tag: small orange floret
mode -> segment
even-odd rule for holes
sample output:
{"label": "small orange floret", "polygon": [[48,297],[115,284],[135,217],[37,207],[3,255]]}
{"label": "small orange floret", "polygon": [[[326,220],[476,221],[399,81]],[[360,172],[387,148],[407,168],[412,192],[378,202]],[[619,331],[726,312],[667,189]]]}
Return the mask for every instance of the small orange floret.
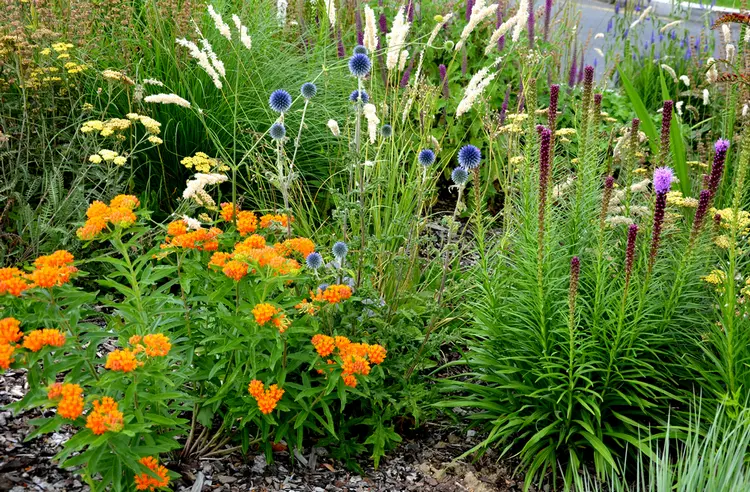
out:
{"label": "small orange floret", "polygon": [[221,252],[214,252],[209,262],[209,266],[223,268],[232,257],[231,253]]}
{"label": "small orange floret", "polygon": [[367,345],[367,355],[370,362],[377,365],[382,363],[385,360],[387,352],[385,348],[377,343],[373,345]]}
{"label": "small orange floret", "polygon": [[128,227],[134,223],[137,219],[136,215],[130,208],[122,207],[111,207],[110,209],[109,220],[113,225],[121,227]]}
{"label": "small orange floret", "polygon": [[142,339],[143,338],[139,335],[134,335],[129,338],[128,342],[131,346],[135,346],[141,343]]}
{"label": "small orange floret", "polygon": [[41,350],[45,346],[49,346],[60,347],[64,345],[66,337],[60,330],[54,329],[42,329],[38,330],[35,330],[25,335],[23,343],[23,347],[33,352]]}
{"label": "small orange floret", "polygon": [[155,457],[147,456],[138,461],[156,474],[159,478],[156,478],[147,473],[143,473],[136,475],[134,479],[136,486],[136,490],[148,490],[153,491],[159,488],[167,487],[169,482],[168,471],[166,467],[159,465]]}
{"label": "small orange floret", "polygon": [[48,389],[48,398],[55,399],[58,397],[63,397],[58,404],[58,413],[61,417],[69,419],[77,419],[83,412],[84,404],[83,391],[80,385],[67,383],[63,384],[59,383],[55,383]]}
{"label": "small orange floret", "polygon": [[33,284],[26,279],[22,271],[16,268],[11,267],[7,268],[0,268],[0,295],[9,294],[18,298],[24,291],[33,287]]}
{"label": "small orange floret", "polygon": [[35,260],[34,265],[37,268],[49,267],[58,268],[70,265],[74,262],[74,256],[69,252],[65,250],[58,250],[49,255],[40,256]]}
{"label": "small orange floret", "polygon": [[276,314],[281,312],[281,309],[267,303],[257,304],[253,309],[252,312],[257,323],[262,326],[273,318]]}
{"label": "small orange floret", "polygon": [[225,275],[233,280],[238,281],[242,279],[248,272],[249,267],[246,263],[235,260],[231,260],[226,263],[222,270]]}
{"label": "small orange floret", "polygon": [[132,210],[138,207],[140,203],[137,197],[133,195],[124,195],[120,194],[113,198],[110,202],[110,207],[116,208],[121,207],[126,208]]}
{"label": "small orange floret", "polygon": [[232,203],[228,203],[224,202],[226,203],[221,203],[221,213],[220,211],[221,216],[224,221],[229,222],[233,220],[235,211],[235,207]]}
{"label": "small orange floret", "polygon": [[97,200],[92,202],[87,211],[86,215],[88,219],[101,219],[105,221],[107,220],[109,212],[109,206],[104,203]]}
{"label": "small orange floret", "polygon": [[167,235],[175,237],[183,235],[187,233],[187,223],[183,219],[179,219],[169,223],[167,227]]}
{"label": "small orange floret", "polygon": [[255,379],[250,382],[248,387],[248,391],[250,395],[257,399],[263,393],[264,389],[264,384],[259,380]]}
{"label": "small orange floret", "polygon": [[333,352],[335,347],[335,343],[333,338],[329,336],[321,334],[317,334],[312,337],[312,343],[316,350],[318,354],[322,357],[327,357]]}
{"label": "small orange floret", "polygon": [[143,337],[143,341],[145,348],[146,355],[151,357],[158,356],[166,356],[171,348],[171,344],[168,337],[162,334],[150,334]]}
{"label": "small orange floret", "polygon": [[351,374],[349,374],[343,376],[343,380],[345,385],[353,388],[357,386],[357,381],[355,376]]}
{"label": "small orange floret", "polygon": [[284,390],[280,389],[275,383],[269,386],[268,390],[264,390],[264,384],[258,380],[252,380],[248,388],[249,393],[251,394],[258,404],[259,410],[264,414],[270,414],[284,394]]}
{"label": "small orange floret", "polygon": [[129,372],[133,371],[138,365],[135,352],[130,349],[118,349],[109,353],[106,361],[105,368],[116,371]]}
{"label": "small orange floret", "polygon": [[260,228],[268,228],[273,226],[277,226],[281,228],[287,228],[289,221],[286,214],[265,214],[260,219]]}
{"label": "small orange floret", "polygon": [[0,320],[0,345],[4,345],[13,342],[18,342],[23,336],[23,334],[20,330],[20,321],[11,317]]}
{"label": "small orange floret", "polygon": [[300,254],[304,258],[305,258],[315,251],[315,245],[313,241],[307,238],[299,237],[301,238],[294,238],[286,240],[282,243],[277,245],[278,248],[281,255],[288,256],[295,252]]}
{"label": "small orange floret", "polygon": [[101,435],[108,431],[119,432],[123,427],[123,414],[118,409],[118,404],[111,397],[104,397],[100,400],[97,400],[93,402],[94,409],[88,414],[86,427],[92,430],[95,435]]}
{"label": "small orange floret", "polygon": [[107,226],[107,220],[100,217],[96,217],[87,220],[83,226],[76,231],[76,234],[78,238],[85,241],[88,240],[92,240],[102,232]]}
{"label": "small orange floret", "polygon": [[240,235],[244,236],[253,233],[257,230],[257,225],[258,221],[257,217],[253,212],[249,211],[239,211],[237,214],[237,229]]}
{"label": "small orange floret", "polygon": [[9,369],[10,365],[14,360],[13,354],[16,348],[14,345],[6,344],[0,344],[0,368],[5,369]]}
{"label": "small orange floret", "polygon": [[252,234],[242,242],[237,244],[236,247],[240,245],[246,246],[251,249],[260,249],[266,247],[266,240],[264,237],[257,234]]}
{"label": "small orange floret", "polygon": [[352,294],[352,289],[347,285],[337,284],[328,286],[322,293],[322,298],[328,302],[332,304],[337,303],[350,298]]}

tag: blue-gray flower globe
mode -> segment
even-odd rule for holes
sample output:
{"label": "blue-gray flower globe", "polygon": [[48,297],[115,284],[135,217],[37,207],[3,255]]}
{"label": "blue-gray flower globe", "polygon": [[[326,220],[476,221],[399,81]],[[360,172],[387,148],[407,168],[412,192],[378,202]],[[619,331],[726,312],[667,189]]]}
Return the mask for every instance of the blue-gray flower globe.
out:
{"label": "blue-gray flower globe", "polygon": [[471,170],[479,167],[481,160],[481,154],[480,150],[476,147],[470,144],[464,146],[459,150],[458,155],[458,159],[459,165],[463,168],[467,170]]}
{"label": "blue-gray flower globe", "polygon": [[362,105],[363,104],[367,104],[369,101],[369,96],[366,91],[362,90],[361,91],[357,90],[355,90],[350,94],[349,98],[350,102],[355,103],[361,98]]}
{"label": "blue-gray flower globe", "polygon": [[432,165],[435,161],[435,154],[433,150],[429,149],[424,149],[420,151],[418,156],[418,160],[421,165],[426,167]]}
{"label": "blue-gray flower globe", "polygon": [[282,89],[274,90],[269,99],[269,105],[274,112],[283,113],[288,111],[291,106],[292,102],[292,98],[290,94],[286,91]]}
{"label": "blue-gray flower globe", "polygon": [[310,99],[316,96],[317,92],[317,88],[315,84],[311,82],[307,82],[302,85],[300,91],[302,95],[305,99]]}
{"label": "blue-gray flower globe", "polygon": [[337,241],[333,246],[332,251],[335,257],[341,259],[345,258],[348,253],[348,248],[347,244],[341,241]]}
{"label": "blue-gray flower globe", "polygon": [[368,52],[367,48],[362,45],[358,45],[354,47],[353,52],[355,54],[363,54],[367,55],[369,53]]}
{"label": "blue-gray flower globe", "polygon": [[467,171],[464,168],[458,167],[453,170],[451,174],[451,178],[454,183],[459,186],[466,184],[468,180],[469,176]]}
{"label": "blue-gray flower globe", "polygon": [[308,267],[314,270],[318,269],[323,265],[324,261],[321,255],[317,251],[309,254],[306,258],[306,263]]}
{"label": "blue-gray flower globe", "polygon": [[371,62],[369,58],[366,54],[358,53],[352,56],[349,60],[348,66],[351,73],[353,76],[360,78],[367,76],[369,74],[371,67]]}
{"label": "blue-gray flower globe", "polygon": [[380,131],[381,135],[385,138],[388,138],[392,136],[393,130],[391,125],[389,124],[385,124],[381,127]]}
{"label": "blue-gray flower globe", "polygon": [[286,132],[285,128],[283,124],[277,122],[273,124],[270,128],[269,133],[272,139],[278,141],[284,139]]}

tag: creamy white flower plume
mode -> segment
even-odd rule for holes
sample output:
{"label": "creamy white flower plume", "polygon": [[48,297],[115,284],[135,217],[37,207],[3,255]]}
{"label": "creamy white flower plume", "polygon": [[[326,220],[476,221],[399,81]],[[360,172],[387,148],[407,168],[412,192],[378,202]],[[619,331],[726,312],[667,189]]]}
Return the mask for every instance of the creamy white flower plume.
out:
{"label": "creamy white flower plume", "polygon": [[216,28],[222,36],[224,36],[227,40],[231,41],[231,33],[229,25],[224,22],[220,14],[214,9],[213,5],[208,4],[208,11],[214,22]]}
{"label": "creamy white flower plume", "polygon": [[718,70],[716,66],[716,62],[713,57],[709,57],[705,65],[709,67],[706,73],[706,79],[709,84],[714,84],[718,79]]}
{"label": "creamy white flower plume", "polygon": [[630,25],[630,29],[632,29],[645,20],[651,12],[652,10],[652,6],[650,6],[645,9],[637,19]]}
{"label": "creamy white flower plume", "polygon": [[682,20],[677,20],[666,24],[661,28],[660,29],[660,33],[664,33],[675,27],[681,23],[682,23]]}
{"label": "creamy white flower plume", "polygon": [[426,44],[427,47],[432,46],[432,44],[436,38],[440,31],[452,17],[453,13],[452,12],[442,16],[442,18],[434,27]]}
{"label": "creamy white flower plume", "polygon": [[727,44],[726,47],[726,58],[729,63],[733,63],[734,61],[736,49],[734,45],[732,44]]}
{"label": "creamy white flower plume", "polygon": [[365,25],[363,37],[363,44],[369,53],[373,53],[377,48],[378,42],[376,21],[375,18],[375,14],[373,10],[369,5],[365,5],[364,8]]}
{"label": "creamy white flower plume", "polygon": [[457,118],[470,110],[477,98],[481,95],[484,90],[495,77],[497,73],[488,74],[490,67],[486,67],[475,73],[472,77],[470,81],[465,89],[463,98],[460,102],[455,113]]}
{"label": "creamy white flower plume", "polygon": [[678,114],[680,116],[682,116],[682,108],[684,104],[684,102],[682,101],[678,101],[675,106]]}
{"label": "creamy white flower plume", "polygon": [[724,43],[731,43],[732,41],[732,36],[731,27],[727,24],[722,24],[721,26]]}
{"label": "creamy white flower plume", "polygon": [[161,87],[165,86],[164,85],[161,81],[154,79],[148,78],[143,80],[143,84],[146,85],[151,85]]}
{"label": "creamy white flower plume", "polygon": [[241,43],[249,50],[251,49],[252,45],[251,37],[248,34],[248,30],[246,26],[242,25],[240,18],[235,14],[232,18],[239,33]]}
{"label": "creamy white flower plume", "polygon": [[398,69],[399,71],[403,71],[406,65],[407,59],[408,61],[409,54],[408,50],[402,50],[400,54],[399,59]]}
{"label": "creamy white flower plume", "polygon": [[599,48],[594,48],[594,50],[599,56],[604,57],[604,55],[603,51]]}
{"label": "creamy white flower plume", "polygon": [[512,28],[519,22],[518,16],[516,14],[501,24],[493,33],[488,44],[485,49],[485,55],[488,55],[492,50],[496,48],[498,40],[508,32]]}
{"label": "creamy white flower plume", "polygon": [[285,26],[287,19],[287,12],[288,4],[287,0],[277,0],[277,20],[280,26]]}
{"label": "creamy white flower plume", "polygon": [[167,94],[162,93],[146,96],[144,100],[145,102],[150,103],[173,104],[188,108],[191,106],[190,102],[175,94]]}
{"label": "creamy white flower plume", "polygon": [[513,43],[518,42],[521,33],[523,29],[527,24],[530,13],[530,7],[529,0],[520,0],[519,7],[517,14],[516,13],[517,20],[513,30],[512,39]]}
{"label": "creamy white flower plume", "polygon": [[325,0],[325,7],[331,27],[335,29],[336,25],[336,13],[335,0]]}
{"label": "creamy white flower plume", "polygon": [[394,70],[397,66],[401,51],[404,46],[406,37],[410,27],[410,23],[406,21],[404,13],[404,7],[401,7],[394,18],[391,31],[385,36],[388,44],[386,60],[386,66],[388,70]]}
{"label": "creamy white flower plume", "polygon": [[184,38],[179,38],[175,40],[177,44],[186,48],[189,50],[190,56],[197,60],[198,65],[210,76],[217,89],[222,89],[223,86],[218,73],[211,63],[207,54],[203,51],[194,43]]}
{"label": "creamy white flower plume", "polygon": [[661,68],[669,74],[675,83],[679,80],[678,79],[676,73],[673,68],[668,65],[664,64],[661,64]]}
{"label": "creamy white flower plume", "polygon": [[203,189],[207,186],[222,183],[227,181],[227,176],[220,174],[210,174],[197,173],[191,180],[187,181],[186,187],[183,193],[183,199],[194,199],[199,204],[204,204],[214,202]]}
{"label": "creamy white flower plume", "polygon": [[600,32],[594,36],[594,39],[603,39],[605,37],[604,33]]}
{"label": "creamy white flower plume", "polygon": [[485,0],[476,0],[476,1],[472,9],[469,21],[463,29],[459,40],[455,46],[455,50],[457,51],[461,50],[469,36],[478,25],[484,20],[495,13],[498,7],[497,3],[487,6]]}
{"label": "creamy white flower plume", "polygon": [[688,76],[686,75],[682,75],[678,78],[685,84],[686,87],[690,87],[690,80]]}
{"label": "creamy white flower plume", "polygon": [[708,90],[709,89],[703,89],[702,98],[703,96],[703,105],[706,106],[710,104],[710,94]]}
{"label": "creamy white flower plume", "polygon": [[374,104],[368,103],[363,106],[363,112],[368,124],[369,140],[371,144],[374,144],[377,136],[377,132],[380,121],[376,114],[376,108]]}
{"label": "creamy white flower plume", "polygon": [[327,123],[328,128],[329,128],[334,136],[338,137],[340,134],[340,129],[338,124],[336,120],[330,119]]}
{"label": "creamy white flower plume", "polygon": [[211,45],[207,39],[203,38],[201,42],[203,50],[209,58],[214,69],[223,77],[227,76],[226,75],[225,67],[222,61],[221,61],[213,50]]}

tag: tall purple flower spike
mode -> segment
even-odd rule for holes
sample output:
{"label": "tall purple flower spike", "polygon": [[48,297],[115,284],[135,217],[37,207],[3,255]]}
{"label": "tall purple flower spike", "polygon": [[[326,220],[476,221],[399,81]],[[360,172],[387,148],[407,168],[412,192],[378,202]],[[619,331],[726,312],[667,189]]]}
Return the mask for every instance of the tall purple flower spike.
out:
{"label": "tall purple flower spike", "polygon": [[635,254],[635,248],[637,236],[638,228],[637,224],[631,224],[628,229],[625,264],[625,279],[626,285],[629,284],[630,277],[632,272]]}
{"label": "tall purple flower spike", "polygon": [[719,139],[715,144],[715,153],[713,163],[708,181],[708,188],[711,200],[715,196],[721,181],[728,149],[730,145],[729,141],[724,139]]}

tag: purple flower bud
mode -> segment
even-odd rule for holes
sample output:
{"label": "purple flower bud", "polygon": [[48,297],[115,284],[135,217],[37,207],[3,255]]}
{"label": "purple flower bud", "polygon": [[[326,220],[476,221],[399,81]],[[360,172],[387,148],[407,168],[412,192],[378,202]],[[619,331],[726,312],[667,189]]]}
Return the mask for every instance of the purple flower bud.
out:
{"label": "purple flower bud", "polygon": [[667,158],[670,148],[670,130],[673,108],[673,101],[669,100],[663,102],[661,135],[661,146],[659,156],[659,166],[664,167],[666,164]]}
{"label": "purple flower bud", "polygon": [[474,4],[474,0],[466,0],[466,5],[465,20],[468,22],[470,19]]}
{"label": "purple flower bud", "polygon": [[728,140],[720,139],[715,144],[715,153],[713,163],[708,181],[708,189],[710,193],[710,198],[714,197],[717,191],[721,181],[727,152],[730,144]]}
{"label": "purple flower bud", "polygon": [[529,9],[529,14],[528,18],[527,27],[529,43],[530,48],[534,48],[535,26],[535,16],[534,9],[532,4]]}
{"label": "purple flower bud", "polygon": [[362,22],[361,13],[359,9],[359,4],[355,11],[355,20],[356,28],[357,44],[362,46],[363,42],[363,29]]}
{"label": "purple flower bud", "polygon": [[668,167],[661,167],[654,170],[653,178],[653,182],[654,188],[657,194],[666,194],[670,189],[673,177],[673,170]]}
{"label": "purple flower bud", "polygon": [[553,133],[556,128],[556,122],[560,87],[557,83],[550,86],[550,102],[548,110],[548,125],[551,131],[553,131]]}
{"label": "purple flower bud", "polygon": [[548,42],[550,24],[552,13],[552,8],[553,0],[545,0],[544,23],[543,41]]}
{"label": "purple flower bud", "polygon": [[603,195],[602,198],[602,203],[600,213],[600,229],[604,230],[606,216],[611,198],[615,179],[610,175],[605,178]]}
{"label": "purple flower bud", "polygon": [[379,17],[379,28],[381,32],[381,34],[385,35],[388,33],[388,29],[387,20],[384,12],[382,12]]}
{"label": "purple flower bud", "polygon": [[635,248],[637,236],[638,228],[637,224],[631,224],[628,229],[626,252],[625,263],[625,282],[627,286],[629,284],[630,278],[632,271],[635,253]]}
{"label": "purple flower bud", "polygon": [[413,0],[409,0],[406,11],[407,17],[408,22],[413,22],[414,16],[414,5]]}
{"label": "purple flower bud", "polygon": [[500,124],[503,125],[507,116],[508,105],[509,105],[510,86],[507,86],[503,102],[501,106],[500,119]]}
{"label": "purple flower bud", "polygon": [[691,230],[690,244],[692,244],[699,234],[703,224],[710,203],[711,197],[710,190],[705,189],[700,192],[700,195],[698,205],[694,219],[692,231]]}
{"label": "purple flower bud", "polygon": [[339,27],[338,34],[338,57],[340,58],[344,58],[346,57],[345,48],[343,42],[341,30]]}
{"label": "purple flower bud", "polygon": [[572,54],[571,63],[569,71],[568,86],[572,88],[575,86],[576,82],[577,57],[577,46],[574,46],[574,50]]}
{"label": "purple flower bud", "polygon": [[447,67],[443,64],[439,64],[439,70],[442,89],[443,97],[447,100],[450,98],[449,87],[447,76]]}
{"label": "purple flower bud", "polygon": [[[665,214],[667,191],[659,192],[657,191],[654,210],[654,214],[651,245],[649,254],[648,273],[651,273],[655,262],[660,242],[660,238]],[[671,169],[669,175],[669,180],[671,180]]]}
{"label": "purple flower bud", "polygon": [[[503,9],[499,7],[496,11],[496,28],[498,28],[502,25],[503,21]],[[497,42],[498,50],[501,51],[503,50],[505,42],[505,37],[504,35],[499,38]]]}
{"label": "purple flower bud", "polygon": [[407,86],[409,82],[411,72],[413,67],[413,63],[414,59],[412,58],[411,58],[408,65],[403,74],[402,78],[400,82],[400,87],[403,88],[407,87]]}
{"label": "purple flower bud", "polygon": [[539,206],[538,211],[538,261],[540,265],[543,254],[546,205],[550,172],[550,154],[552,131],[547,128],[543,128],[540,132],[539,190],[538,202]]}

